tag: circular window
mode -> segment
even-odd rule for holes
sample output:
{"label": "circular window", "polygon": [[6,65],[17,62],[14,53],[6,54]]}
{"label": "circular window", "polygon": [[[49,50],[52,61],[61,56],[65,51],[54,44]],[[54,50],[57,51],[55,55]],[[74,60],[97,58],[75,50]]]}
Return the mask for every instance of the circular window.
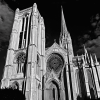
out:
{"label": "circular window", "polygon": [[64,60],[63,60],[62,56],[56,53],[52,53],[54,54],[51,54],[47,62],[47,66],[49,70],[53,70],[52,69],[55,71],[58,71],[62,68],[64,64]]}

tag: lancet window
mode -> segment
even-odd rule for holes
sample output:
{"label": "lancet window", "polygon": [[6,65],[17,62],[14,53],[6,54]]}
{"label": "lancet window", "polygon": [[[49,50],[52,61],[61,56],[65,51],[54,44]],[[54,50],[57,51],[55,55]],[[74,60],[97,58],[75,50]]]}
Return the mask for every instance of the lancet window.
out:
{"label": "lancet window", "polygon": [[37,63],[36,72],[39,77],[40,77],[40,59],[38,55],[37,56]]}
{"label": "lancet window", "polygon": [[28,39],[30,31],[30,14],[26,13],[22,18],[22,25],[20,34],[19,39],[19,48],[23,48],[27,47],[28,43]]}
{"label": "lancet window", "polygon": [[18,66],[17,67],[17,73],[21,73],[24,72],[24,65],[26,56],[25,53],[21,52],[20,55],[19,53],[16,59],[17,63]]}

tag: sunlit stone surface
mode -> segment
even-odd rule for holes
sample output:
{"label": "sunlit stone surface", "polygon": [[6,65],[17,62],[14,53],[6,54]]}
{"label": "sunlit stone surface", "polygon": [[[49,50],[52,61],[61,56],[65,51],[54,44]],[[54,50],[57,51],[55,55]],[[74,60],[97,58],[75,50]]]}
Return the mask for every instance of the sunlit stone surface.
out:
{"label": "sunlit stone surface", "polygon": [[[36,3],[34,3],[32,7],[22,10],[17,9],[15,15],[14,23],[13,24],[11,36],[7,53],[6,61],[4,69],[4,73],[2,79],[1,88],[10,87],[21,90],[26,97],[26,100],[77,100],[77,96],[83,97],[88,96],[93,99],[94,98],[99,98],[100,96],[100,84],[99,86],[100,78],[100,65],[98,61],[97,62],[96,54],[95,56],[89,55],[85,47],[84,48],[84,55],[80,56],[74,56],[73,48],[71,39],[70,34],[67,29],[63,12],[63,10],[61,7],[61,33],[59,39],[59,44],[57,44],[55,40],[51,47],[47,48],[45,48],[45,29],[44,20],[43,18],[38,11]],[[93,59],[92,57],[94,57],[94,61]]]}

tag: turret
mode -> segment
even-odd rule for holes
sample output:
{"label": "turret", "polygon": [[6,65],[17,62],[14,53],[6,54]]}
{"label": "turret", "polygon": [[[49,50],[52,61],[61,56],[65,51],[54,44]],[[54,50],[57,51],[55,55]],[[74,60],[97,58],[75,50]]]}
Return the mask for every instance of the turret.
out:
{"label": "turret", "polygon": [[92,57],[90,53],[90,58],[91,66],[93,67],[94,66],[94,62]]}
{"label": "turret", "polygon": [[98,62],[96,54],[94,54],[95,58],[95,65],[99,65],[99,62]]}
{"label": "turret", "polygon": [[85,47],[84,45],[85,58],[85,62],[86,64],[90,64],[90,61],[88,53],[86,48]]}

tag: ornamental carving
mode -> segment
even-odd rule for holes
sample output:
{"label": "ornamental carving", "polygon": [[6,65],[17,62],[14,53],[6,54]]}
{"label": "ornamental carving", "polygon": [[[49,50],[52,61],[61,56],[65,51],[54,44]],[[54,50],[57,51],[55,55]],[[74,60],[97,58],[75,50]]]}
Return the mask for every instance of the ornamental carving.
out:
{"label": "ornamental carving", "polygon": [[16,59],[18,63],[24,63],[26,58],[26,57],[25,53],[21,52],[23,53],[18,54],[17,59]]}

